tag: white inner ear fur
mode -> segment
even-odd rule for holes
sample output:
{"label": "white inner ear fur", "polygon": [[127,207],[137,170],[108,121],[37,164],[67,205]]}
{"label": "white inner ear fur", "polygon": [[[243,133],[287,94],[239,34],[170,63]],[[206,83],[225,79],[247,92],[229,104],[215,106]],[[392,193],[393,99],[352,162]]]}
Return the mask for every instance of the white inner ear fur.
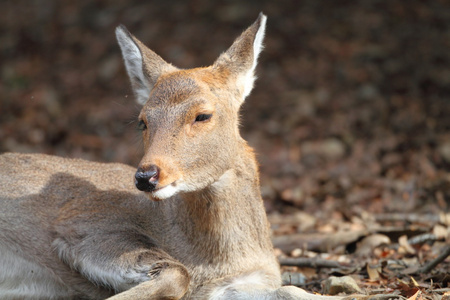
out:
{"label": "white inner ear fur", "polygon": [[143,61],[141,52],[135,43],[125,31],[119,26],[116,30],[116,35],[119,45],[121,49],[127,72],[129,76],[136,98],[136,100],[139,104],[144,105],[148,99],[151,91],[151,87],[149,81],[145,76],[143,72]]}
{"label": "white inner ear fur", "polygon": [[256,77],[254,73],[257,63],[258,57],[263,48],[263,44],[262,44],[264,37],[265,33],[266,21],[267,17],[263,14],[261,18],[261,23],[257,33],[253,45],[253,63],[251,69],[247,73],[243,79],[244,81],[244,89],[243,98],[245,99],[250,93],[253,87]]}

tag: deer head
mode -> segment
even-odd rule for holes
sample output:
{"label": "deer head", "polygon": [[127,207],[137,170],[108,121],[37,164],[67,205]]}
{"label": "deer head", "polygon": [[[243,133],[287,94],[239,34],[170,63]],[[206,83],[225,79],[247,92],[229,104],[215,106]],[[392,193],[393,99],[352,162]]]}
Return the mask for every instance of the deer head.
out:
{"label": "deer head", "polygon": [[151,193],[154,200],[166,199],[178,193],[198,191],[203,189],[215,182],[241,159],[243,149],[250,151],[240,136],[238,128],[238,112],[241,105],[252,89],[255,78],[254,73],[258,56],[262,48],[266,18],[261,13],[256,22],[240,35],[227,51],[220,55],[214,64],[208,67],[189,69],[179,69],[168,63],[133,36],[122,26],[117,28],[116,33],[122,52],[128,74],[137,100],[143,107],[139,115],[139,127],[142,132],[145,153],[140,163],[135,176],[137,189]]}

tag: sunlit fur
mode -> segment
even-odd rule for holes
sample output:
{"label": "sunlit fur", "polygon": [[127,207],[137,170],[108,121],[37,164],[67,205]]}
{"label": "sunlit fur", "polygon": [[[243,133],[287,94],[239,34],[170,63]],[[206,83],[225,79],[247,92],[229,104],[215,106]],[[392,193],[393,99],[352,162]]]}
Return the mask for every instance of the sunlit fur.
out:
{"label": "sunlit fur", "polygon": [[[115,299],[290,299],[298,292],[281,287],[280,271],[270,239],[270,230],[259,189],[258,167],[253,151],[239,134],[238,114],[241,104],[252,89],[257,58],[262,47],[266,17],[261,14],[257,21],[251,26],[209,67],[182,70],[171,65],[145,46],[122,26],[117,29],[116,34],[137,101],[143,106],[138,118],[142,125],[144,153],[139,166],[142,170],[156,165],[159,173],[151,191],[146,193],[138,191],[134,184],[135,167],[35,154],[1,154],[0,162],[0,298],[5,299],[104,299],[111,296]],[[212,115],[207,120],[195,121],[200,114]]]}

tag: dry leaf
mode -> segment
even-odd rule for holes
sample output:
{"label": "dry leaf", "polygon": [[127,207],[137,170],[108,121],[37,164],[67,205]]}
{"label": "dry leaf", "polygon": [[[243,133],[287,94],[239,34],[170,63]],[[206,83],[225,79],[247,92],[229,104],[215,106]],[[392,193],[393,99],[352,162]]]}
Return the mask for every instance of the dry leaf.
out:
{"label": "dry leaf", "polygon": [[372,254],[373,250],[377,247],[384,244],[390,244],[391,242],[388,236],[381,234],[374,234],[364,238],[361,242],[358,243],[357,246],[356,254],[362,256],[367,256],[371,254]]}
{"label": "dry leaf", "polygon": [[433,233],[436,237],[438,239],[446,239],[448,238],[450,233],[449,230],[445,227],[441,225],[438,224],[433,227]]}
{"label": "dry leaf", "polygon": [[419,294],[420,294],[420,290],[417,290],[415,294],[408,298],[408,300],[416,300]]}
{"label": "dry leaf", "polygon": [[419,290],[419,288],[410,283],[407,283],[406,281],[399,279],[397,279],[397,288],[401,293],[403,296],[408,297],[413,297]]}
{"label": "dry leaf", "polygon": [[419,285],[416,280],[412,277],[410,277],[412,282],[414,285],[414,286],[419,287]]}
{"label": "dry leaf", "polygon": [[314,277],[317,276],[317,269],[315,268],[298,268],[298,272],[302,273],[305,277],[309,279]]}
{"label": "dry leaf", "polygon": [[441,300],[450,300],[450,292],[445,292],[442,297]]}
{"label": "dry leaf", "polygon": [[445,225],[450,226],[450,213],[441,213],[440,216],[440,222]]}
{"label": "dry leaf", "polygon": [[406,235],[403,235],[398,239],[399,245],[400,246],[398,250],[399,253],[402,254],[415,254],[416,252],[414,248],[408,243],[408,239]]}
{"label": "dry leaf", "polygon": [[370,282],[371,281],[378,281],[380,279],[380,275],[381,267],[377,266],[379,267],[372,266],[368,264],[367,265],[366,269],[369,277]]}

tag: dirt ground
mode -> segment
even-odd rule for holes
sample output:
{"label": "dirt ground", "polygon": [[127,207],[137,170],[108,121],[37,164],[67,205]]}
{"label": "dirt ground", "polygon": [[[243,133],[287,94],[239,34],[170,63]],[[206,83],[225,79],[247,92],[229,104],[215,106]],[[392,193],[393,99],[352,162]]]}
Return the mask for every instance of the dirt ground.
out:
{"label": "dirt ground", "polygon": [[[450,259],[445,257],[435,266],[428,265],[450,246],[450,1],[402,1],[398,0],[332,1],[305,0],[299,1],[124,1],[56,1],[0,0],[0,151],[38,152],[101,161],[113,161],[137,165],[143,152],[135,122],[139,107],[134,101],[114,36],[114,28],[121,23],[166,60],[182,68],[209,65],[263,11],[268,17],[265,45],[257,70],[258,81],[242,110],[242,134],[256,150],[261,167],[261,188],[274,233],[274,242],[287,282],[311,291],[329,294],[356,292],[363,295],[383,294],[408,299],[450,299]],[[355,291],[329,290],[326,283],[330,275],[352,277],[360,289]]]}

